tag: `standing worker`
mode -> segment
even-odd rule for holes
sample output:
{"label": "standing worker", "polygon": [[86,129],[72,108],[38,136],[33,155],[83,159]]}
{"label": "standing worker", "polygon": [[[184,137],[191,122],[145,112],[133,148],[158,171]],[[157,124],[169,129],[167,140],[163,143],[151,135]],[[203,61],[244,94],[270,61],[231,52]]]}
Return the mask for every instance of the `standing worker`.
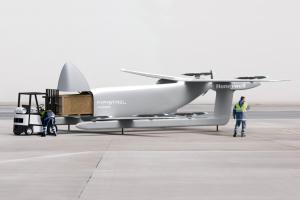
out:
{"label": "standing worker", "polygon": [[236,121],[234,132],[233,138],[234,137],[236,137],[238,128],[239,128],[242,123],[242,126],[241,137],[245,137],[246,122],[246,118],[245,113],[246,113],[248,109],[248,105],[246,101],[244,96],[243,95],[240,99],[240,101],[234,105],[233,112],[233,117]]}

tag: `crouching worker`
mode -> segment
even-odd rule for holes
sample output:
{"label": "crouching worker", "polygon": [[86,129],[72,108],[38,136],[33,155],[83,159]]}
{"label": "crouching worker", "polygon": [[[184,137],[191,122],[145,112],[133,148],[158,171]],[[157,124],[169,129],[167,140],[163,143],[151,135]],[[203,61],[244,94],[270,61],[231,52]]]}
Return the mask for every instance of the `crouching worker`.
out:
{"label": "crouching worker", "polygon": [[57,131],[57,127],[55,123],[55,115],[51,110],[47,110],[41,109],[40,113],[43,129],[43,131],[41,136],[44,137],[49,133],[55,135],[56,137]]}
{"label": "crouching worker", "polygon": [[244,96],[243,95],[240,99],[240,101],[234,105],[233,112],[233,117],[236,121],[235,126],[234,133],[233,137],[236,137],[239,126],[242,125],[241,136],[241,137],[245,137],[246,121],[246,114],[245,114],[249,108]]}

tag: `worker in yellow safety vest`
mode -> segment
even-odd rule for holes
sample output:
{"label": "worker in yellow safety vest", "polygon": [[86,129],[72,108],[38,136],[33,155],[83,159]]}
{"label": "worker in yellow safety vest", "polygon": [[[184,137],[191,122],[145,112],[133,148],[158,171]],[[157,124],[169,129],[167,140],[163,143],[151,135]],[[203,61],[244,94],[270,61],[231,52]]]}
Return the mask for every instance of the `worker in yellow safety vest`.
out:
{"label": "worker in yellow safety vest", "polygon": [[233,117],[236,121],[234,130],[234,134],[233,137],[236,137],[238,129],[242,123],[241,137],[245,137],[246,121],[246,114],[245,114],[249,108],[248,104],[247,103],[244,96],[242,96],[239,101],[239,102],[234,105],[233,112]]}

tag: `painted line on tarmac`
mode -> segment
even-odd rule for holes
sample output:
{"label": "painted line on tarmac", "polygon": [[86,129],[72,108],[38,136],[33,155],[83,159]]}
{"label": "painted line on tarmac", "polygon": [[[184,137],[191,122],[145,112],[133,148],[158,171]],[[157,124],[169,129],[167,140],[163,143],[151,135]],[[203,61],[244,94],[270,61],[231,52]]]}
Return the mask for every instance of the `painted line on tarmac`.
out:
{"label": "painted line on tarmac", "polygon": [[85,154],[100,153],[96,151],[86,151],[84,152],[67,153],[61,154],[48,155],[42,156],[38,156],[25,158],[15,159],[4,160],[0,161],[0,165],[1,164],[16,162],[20,162],[33,161],[42,159],[55,158],[65,157],[72,156],[80,155]]}

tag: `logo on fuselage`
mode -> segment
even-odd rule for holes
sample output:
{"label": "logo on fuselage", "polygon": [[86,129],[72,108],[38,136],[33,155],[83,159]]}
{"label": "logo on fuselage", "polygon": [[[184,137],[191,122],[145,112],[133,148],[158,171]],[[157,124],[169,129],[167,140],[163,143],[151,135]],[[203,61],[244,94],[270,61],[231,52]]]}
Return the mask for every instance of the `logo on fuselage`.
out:
{"label": "logo on fuselage", "polygon": [[241,84],[236,83],[234,84],[216,84],[215,87],[217,89],[234,89],[232,90],[239,89],[243,89],[247,88],[247,87],[246,83],[239,83]]}
{"label": "logo on fuselage", "polygon": [[109,108],[113,105],[125,105],[128,103],[124,100],[98,100],[97,102],[96,100],[97,107],[100,108]]}

